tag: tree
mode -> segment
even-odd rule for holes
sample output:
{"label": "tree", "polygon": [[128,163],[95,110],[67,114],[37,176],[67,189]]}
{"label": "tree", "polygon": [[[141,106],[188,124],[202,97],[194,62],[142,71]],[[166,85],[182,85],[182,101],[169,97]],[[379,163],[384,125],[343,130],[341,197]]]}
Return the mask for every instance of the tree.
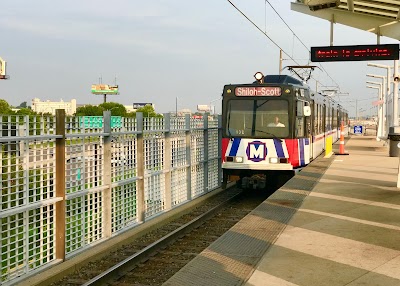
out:
{"label": "tree", "polygon": [[102,116],[103,114],[104,109],[103,108],[99,106],[90,105],[86,105],[82,107],[78,107],[76,112],[76,116]]}
{"label": "tree", "polygon": [[23,108],[19,109],[16,113],[16,115],[36,115],[38,114],[29,108]]}
{"label": "tree", "polygon": [[108,102],[98,105],[101,107],[105,110],[107,110],[111,111],[111,115],[114,116],[118,116],[125,117],[127,113],[125,106],[122,105],[122,104],[114,102]]}
{"label": "tree", "polygon": [[13,112],[8,102],[3,99],[0,99],[0,115],[8,115],[13,113]]}
{"label": "tree", "polygon": [[127,112],[126,117],[131,118],[135,118],[136,116],[136,112],[132,111],[134,112]]}
{"label": "tree", "polygon": [[145,106],[138,109],[137,110],[136,112],[141,112],[143,113],[143,117],[162,117],[162,115],[161,114],[157,114],[154,109],[153,106],[148,104],[148,105]]}

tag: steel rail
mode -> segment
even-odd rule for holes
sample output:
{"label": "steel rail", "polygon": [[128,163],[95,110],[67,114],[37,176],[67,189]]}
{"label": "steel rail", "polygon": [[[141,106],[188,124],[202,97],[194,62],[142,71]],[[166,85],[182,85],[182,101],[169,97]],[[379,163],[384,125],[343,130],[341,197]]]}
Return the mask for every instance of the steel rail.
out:
{"label": "steel rail", "polygon": [[240,192],[203,214],[194,219],[146,247],[140,251],[129,257],[88,281],[81,286],[103,285],[119,278],[135,268],[137,264],[143,261],[159,250],[188,233],[197,228],[210,218],[215,215],[215,213],[225,206],[230,202],[242,194],[244,192]]}

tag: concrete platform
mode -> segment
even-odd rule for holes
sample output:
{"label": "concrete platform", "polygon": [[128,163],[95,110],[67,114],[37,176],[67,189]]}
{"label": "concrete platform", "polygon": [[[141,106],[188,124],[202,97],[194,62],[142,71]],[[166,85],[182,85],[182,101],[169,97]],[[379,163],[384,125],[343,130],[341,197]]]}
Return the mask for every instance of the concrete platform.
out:
{"label": "concrete platform", "polygon": [[388,156],[388,147],[383,147],[383,142],[377,142],[373,136],[353,136],[346,142],[345,151],[351,155],[345,156],[335,155],[330,158],[319,158],[302,171],[258,207],[168,281],[163,285],[277,285],[281,286],[344,285],[400,285],[400,189],[396,188],[399,159]]}

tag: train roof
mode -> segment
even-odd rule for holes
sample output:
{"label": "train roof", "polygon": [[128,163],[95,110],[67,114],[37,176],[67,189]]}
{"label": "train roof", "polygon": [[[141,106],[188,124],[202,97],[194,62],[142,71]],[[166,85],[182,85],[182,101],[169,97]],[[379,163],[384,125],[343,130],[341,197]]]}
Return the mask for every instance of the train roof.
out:
{"label": "train roof", "polygon": [[[293,77],[286,75],[267,75],[265,76],[264,77],[264,83],[273,83],[286,84],[305,85],[301,81]],[[256,83],[257,83],[257,81],[253,82]]]}

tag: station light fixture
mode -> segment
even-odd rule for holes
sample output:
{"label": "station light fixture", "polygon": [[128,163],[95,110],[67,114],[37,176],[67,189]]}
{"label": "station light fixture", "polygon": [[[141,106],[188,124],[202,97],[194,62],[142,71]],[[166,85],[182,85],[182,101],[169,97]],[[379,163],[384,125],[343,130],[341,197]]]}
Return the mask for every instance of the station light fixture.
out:
{"label": "station light fixture", "polygon": [[309,5],[312,3],[312,1],[307,1],[311,3],[308,4],[310,10],[312,11],[316,11],[324,9],[335,8],[339,6],[340,5],[340,1],[332,0],[334,1],[324,1],[318,0],[320,1],[313,1],[313,2],[317,2],[313,5]]}

